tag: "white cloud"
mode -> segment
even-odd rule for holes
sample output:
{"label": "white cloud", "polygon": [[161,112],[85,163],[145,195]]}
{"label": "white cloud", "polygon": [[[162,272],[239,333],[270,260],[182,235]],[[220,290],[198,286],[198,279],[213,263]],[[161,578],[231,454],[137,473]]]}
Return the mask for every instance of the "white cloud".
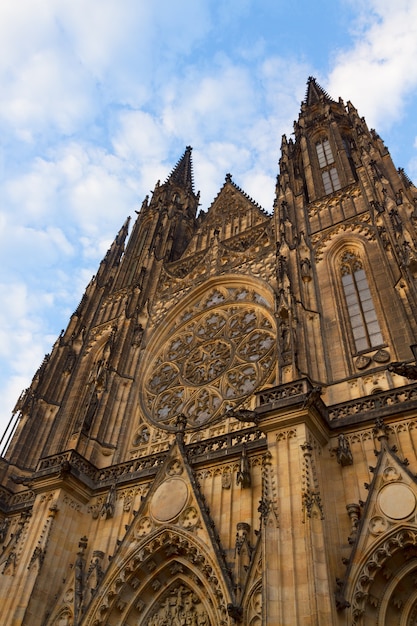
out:
{"label": "white cloud", "polygon": [[406,96],[417,89],[417,64],[413,62],[417,55],[417,2],[413,0],[399,0],[394,3],[387,0],[369,0],[355,3],[359,10],[359,17],[354,30],[354,46],[337,54],[334,61],[328,84],[329,93],[340,95],[352,101],[359,110],[360,114],[365,115],[369,124],[383,131],[402,116]]}
{"label": "white cloud", "polygon": [[116,153],[127,161],[134,162],[139,165],[145,160],[160,161],[166,157],[169,143],[169,136],[168,129],[154,116],[149,113],[139,110],[132,110],[128,111],[123,111],[118,118],[118,127],[112,141]]}
{"label": "white cloud", "polygon": [[34,140],[34,133],[50,131],[52,127],[61,133],[68,134],[72,133],[86,116],[92,113],[91,92],[91,87],[82,71],[56,49],[37,51],[21,66],[15,70],[13,79],[9,82],[7,94],[0,106],[0,115],[7,124],[11,124],[22,139]]}
{"label": "white cloud", "polygon": [[169,66],[175,69],[178,56],[188,54],[196,42],[212,27],[206,3],[187,0],[174,4],[167,0],[158,0],[151,5],[133,0],[116,1],[112,0],[65,0],[61,3],[54,0],[22,0],[18,3],[2,2],[0,8],[0,84],[3,93],[0,108],[0,118],[5,128],[11,127],[16,136],[25,141],[32,141],[41,133],[59,132],[67,135],[73,133],[87,122],[92,123],[97,107],[116,102],[138,107],[150,98],[155,80],[163,83]]}

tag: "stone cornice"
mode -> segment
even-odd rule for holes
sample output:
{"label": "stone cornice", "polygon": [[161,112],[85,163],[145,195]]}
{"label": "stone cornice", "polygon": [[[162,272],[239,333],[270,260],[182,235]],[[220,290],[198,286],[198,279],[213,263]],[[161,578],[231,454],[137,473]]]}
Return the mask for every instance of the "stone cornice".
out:
{"label": "stone cornice", "polygon": [[[5,513],[27,507],[32,505],[36,494],[55,489],[64,488],[84,503],[99,492],[108,489],[110,485],[125,486],[153,479],[166,457],[167,451],[146,456],[100,469],[96,467],[74,450],[67,451],[41,459],[35,471],[25,482],[29,489],[13,494],[7,490],[0,491],[0,509]],[[226,458],[230,460],[239,459],[244,445],[248,453],[266,449],[266,438],[257,428],[253,427],[187,445],[186,453],[191,465],[195,467],[218,462]]]}

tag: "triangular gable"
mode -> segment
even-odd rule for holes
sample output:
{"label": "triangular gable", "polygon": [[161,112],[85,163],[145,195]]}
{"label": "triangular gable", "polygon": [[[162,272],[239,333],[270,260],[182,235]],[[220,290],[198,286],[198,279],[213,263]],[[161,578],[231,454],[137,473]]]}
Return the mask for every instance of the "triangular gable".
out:
{"label": "triangular gable", "polygon": [[[393,565],[395,557],[395,568],[400,568],[400,557],[395,554],[404,549],[408,552],[402,559],[417,558],[417,553],[411,556],[409,549],[417,543],[417,480],[407,467],[409,461],[398,458],[395,447],[389,447],[387,439],[382,437],[380,450],[375,468],[370,468],[373,473],[373,479],[371,485],[365,485],[369,491],[367,499],[363,506],[362,515],[350,538],[353,545],[344,580],[339,582],[340,590],[337,600],[339,609],[348,608],[352,615],[353,624],[365,623],[373,624],[373,613],[379,611],[382,603],[381,582],[375,582],[378,575],[386,582],[391,578]],[[358,506],[355,516],[360,511]]]}
{"label": "triangular gable", "polygon": [[236,263],[241,263],[247,254],[256,255],[267,246],[274,246],[271,217],[253,200],[241,189],[233,183],[230,177],[226,177],[226,181],[205,215],[202,211],[199,217],[199,224],[198,229],[181,258],[173,262],[167,263],[163,266],[171,278],[185,278],[188,282],[202,275],[202,268],[232,266]]}
{"label": "triangular gable", "polygon": [[209,208],[204,223],[206,225],[211,225],[219,220],[222,221],[231,217],[235,214],[245,214],[251,216],[251,226],[254,226],[269,219],[269,217],[265,210],[258,204],[238,186],[232,180],[230,175],[227,175],[225,182],[221,189]]}
{"label": "triangular gable", "polygon": [[227,566],[218,535],[192,470],[187,461],[181,433],[176,439],[125,535],[112,559],[108,569],[81,623],[86,624],[148,624],[150,620],[166,619],[171,624],[178,618],[201,619],[201,623],[229,623],[228,609],[234,606],[234,593],[231,573]]}

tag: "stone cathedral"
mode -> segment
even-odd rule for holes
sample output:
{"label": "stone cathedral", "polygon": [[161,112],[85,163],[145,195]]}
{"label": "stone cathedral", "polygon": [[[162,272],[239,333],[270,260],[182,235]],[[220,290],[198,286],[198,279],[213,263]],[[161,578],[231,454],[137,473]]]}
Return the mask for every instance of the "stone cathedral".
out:
{"label": "stone cathedral", "polygon": [[16,404],[0,463],[0,623],[4,626],[413,626],[417,618],[417,190],[402,169],[396,169],[386,145],[350,102],[335,101],[310,77],[292,139],[283,136],[273,211],[264,211],[229,175],[208,210],[198,211],[199,197],[194,188],[191,150],[188,146],[165,182],[157,183],[150,198],[145,198],[129,235],[128,220],[121,228],[69,322]]}

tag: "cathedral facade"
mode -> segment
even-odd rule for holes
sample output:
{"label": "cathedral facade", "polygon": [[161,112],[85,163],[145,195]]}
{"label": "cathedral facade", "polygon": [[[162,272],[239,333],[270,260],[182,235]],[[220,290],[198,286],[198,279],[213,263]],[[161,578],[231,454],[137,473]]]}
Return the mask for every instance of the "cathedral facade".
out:
{"label": "cathedral facade", "polygon": [[311,77],[292,138],[283,137],[273,212],[266,212],[226,174],[225,182],[208,210],[198,212],[199,198],[194,189],[191,150],[188,146],[164,184],[157,183],[150,199],[146,197],[128,237],[129,220],[123,225],[69,322],[16,405],[7,445],[0,462],[0,621],[3,626],[300,626],[410,626],[417,623],[417,282],[417,189],[401,169],[397,170],[383,141],[351,104],[333,100]]}

